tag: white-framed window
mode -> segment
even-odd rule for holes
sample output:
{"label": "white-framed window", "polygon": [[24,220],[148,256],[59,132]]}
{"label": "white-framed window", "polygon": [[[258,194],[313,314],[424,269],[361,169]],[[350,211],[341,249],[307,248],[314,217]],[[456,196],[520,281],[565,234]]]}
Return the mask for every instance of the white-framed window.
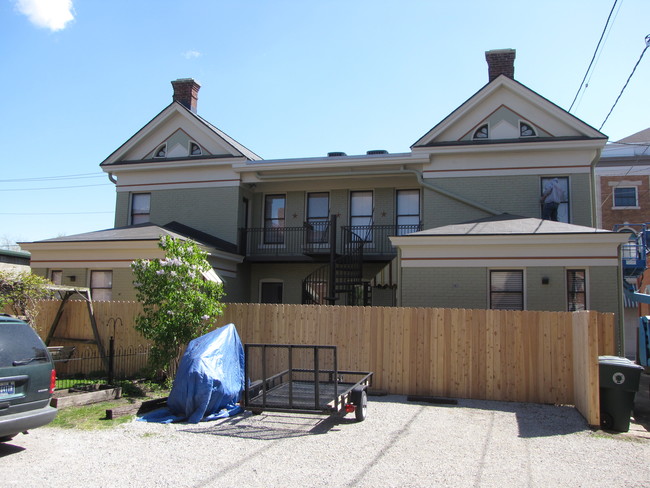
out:
{"label": "white-framed window", "polygon": [[638,208],[638,192],[636,186],[619,186],[613,188],[613,208]]}
{"label": "white-framed window", "polygon": [[264,223],[264,244],[284,244],[285,213],[286,209],[286,195],[282,194],[270,194],[265,196]]}
{"label": "white-framed window", "polygon": [[161,145],[154,151],[154,158],[165,158],[167,154],[167,144],[165,143]]}
{"label": "white-framed window", "polygon": [[189,155],[192,156],[198,156],[202,155],[202,150],[199,144],[198,144],[194,142],[190,142],[189,151]]}
{"label": "white-framed window", "polygon": [[373,191],[350,191],[350,224],[352,232],[358,238],[368,242],[372,242],[373,206]]}
{"label": "white-framed window", "polygon": [[260,282],[260,303],[275,303],[279,304],[283,303],[283,282],[279,280],[265,280]]}
{"label": "white-framed window", "polygon": [[537,134],[534,128],[531,124],[521,121],[520,120],[519,127],[520,133],[520,137],[535,137]]}
{"label": "white-framed window", "polygon": [[397,190],[396,195],[396,235],[399,236],[408,234],[419,230],[420,222],[420,191],[416,189],[414,190]]}
{"label": "white-framed window", "polygon": [[490,270],[489,275],[489,308],[503,310],[524,310],[524,271],[520,269],[510,269],[506,270]]}
{"label": "white-framed window", "polygon": [[[561,190],[561,199],[557,211],[557,221],[566,223],[570,223],[570,202],[569,177],[551,176],[549,177],[542,177],[540,180],[540,195],[544,194],[545,190],[551,184],[553,180],[557,178],[557,183]],[[540,212],[542,216],[544,215],[543,204],[541,206]]]}
{"label": "white-framed window", "polygon": [[489,137],[489,129],[488,124],[485,124],[476,129],[476,130],[473,135],[473,139],[488,139]]}
{"label": "white-framed window", "polygon": [[150,222],[150,210],[151,193],[134,193],[131,198],[131,224],[133,225]]}
{"label": "white-framed window", "polygon": [[63,272],[62,270],[52,270],[50,273],[50,280],[53,284],[57,285],[61,285],[62,284]]}
{"label": "white-framed window", "polygon": [[112,288],[113,272],[109,270],[91,270],[90,281],[91,295],[93,300],[98,301],[110,301],[112,298]]}
{"label": "white-framed window", "polygon": [[576,311],[587,310],[587,273],[585,269],[566,269],[567,285],[567,311]]}
{"label": "white-framed window", "polygon": [[329,236],[328,232],[329,214],[329,192],[315,192],[307,194],[307,220],[308,228],[307,239],[308,243],[328,243]]}

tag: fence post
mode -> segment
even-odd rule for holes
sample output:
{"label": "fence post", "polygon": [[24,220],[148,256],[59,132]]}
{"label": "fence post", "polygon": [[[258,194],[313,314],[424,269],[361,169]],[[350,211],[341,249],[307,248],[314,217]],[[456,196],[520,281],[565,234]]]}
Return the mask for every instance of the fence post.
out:
{"label": "fence post", "polygon": [[113,336],[111,336],[109,342],[109,356],[108,379],[108,384],[111,385],[113,384],[114,374],[114,356],[115,358],[114,343],[115,341]]}

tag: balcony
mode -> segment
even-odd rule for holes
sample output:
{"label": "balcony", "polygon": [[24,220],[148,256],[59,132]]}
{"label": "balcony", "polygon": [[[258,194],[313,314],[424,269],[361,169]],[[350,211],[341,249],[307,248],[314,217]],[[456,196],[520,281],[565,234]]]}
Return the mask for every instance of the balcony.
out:
{"label": "balcony", "polygon": [[[329,260],[331,247],[330,238],[330,221],[316,224],[308,224],[298,227],[256,228],[240,229],[240,252],[250,262],[323,262]],[[335,255],[345,255],[351,247],[357,247],[359,243],[363,243],[363,261],[391,261],[396,255],[396,250],[390,243],[389,236],[404,235],[421,230],[421,225],[399,225],[340,226],[337,231]]]}

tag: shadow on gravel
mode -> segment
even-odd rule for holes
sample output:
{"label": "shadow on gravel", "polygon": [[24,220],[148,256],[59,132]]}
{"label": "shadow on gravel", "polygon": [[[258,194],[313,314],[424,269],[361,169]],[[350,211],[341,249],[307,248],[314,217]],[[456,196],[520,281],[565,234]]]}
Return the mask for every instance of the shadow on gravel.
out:
{"label": "shadow on gravel", "polygon": [[274,440],[324,434],[336,430],[337,426],[356,422],[353,418],[345,418],[335,415],[325,417],[316,415],[290,414],[267,412],[258,415],[254,415],[249,412],[215,422],[211,422],[205,428],[201,425],[183,430],[183,432],[261,440]]}
{"label": "shadow on gravel", "polygon": [[13,444],[5,443],[0,443],[0,458],[14,454],[16,454],[25,450],[25,448]]}
{"label": "shadow on gravel", "polygon": [[[458,399],[456,405],[442,402],[438,404],[427,402],[408,402],[402,397],[393,396],[383,401],[393,401],[397,398],[406,403],[414,403],[422,405],[427,405],[433,408],[468,408],[489,411],[497,411],[514,414],[518,425],[519,437],[524,438],[559,436],[590,430],[585,420],[573,406],[562,406],[477,400]],[[382,401],[380,397],[371,401]]]}

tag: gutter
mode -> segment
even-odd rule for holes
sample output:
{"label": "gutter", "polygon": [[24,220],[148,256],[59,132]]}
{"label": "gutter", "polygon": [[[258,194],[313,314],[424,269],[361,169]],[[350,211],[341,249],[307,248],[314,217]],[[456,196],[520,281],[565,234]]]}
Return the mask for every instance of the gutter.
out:
{"label": "gutter", "polygon": [[596,181],[596,167],[601,157],[602,149],[598,149],[595,156],[590,165],[590,190],[592,203],[591,208],[591,212],[592,226],[597,227],[597,208]]}
{"label": "gutter", "polygon": [[359,176],[390,176],[410,174],[415,175],[418,182],[421,186],[446,197],[468,206],[492,215],[499,215],[503,212],[494,209],[441,188],[429,182],[424,180],[421,172],[413,169],[408,169],[402,164],[399,170],[367,171],[352,171],[317,173],[312,173],[301,175],[290,174],[262,175],[257,171],[254,176],[260,180],[285,180],[289,179],[298,180],[317,178],[347,178]]}

